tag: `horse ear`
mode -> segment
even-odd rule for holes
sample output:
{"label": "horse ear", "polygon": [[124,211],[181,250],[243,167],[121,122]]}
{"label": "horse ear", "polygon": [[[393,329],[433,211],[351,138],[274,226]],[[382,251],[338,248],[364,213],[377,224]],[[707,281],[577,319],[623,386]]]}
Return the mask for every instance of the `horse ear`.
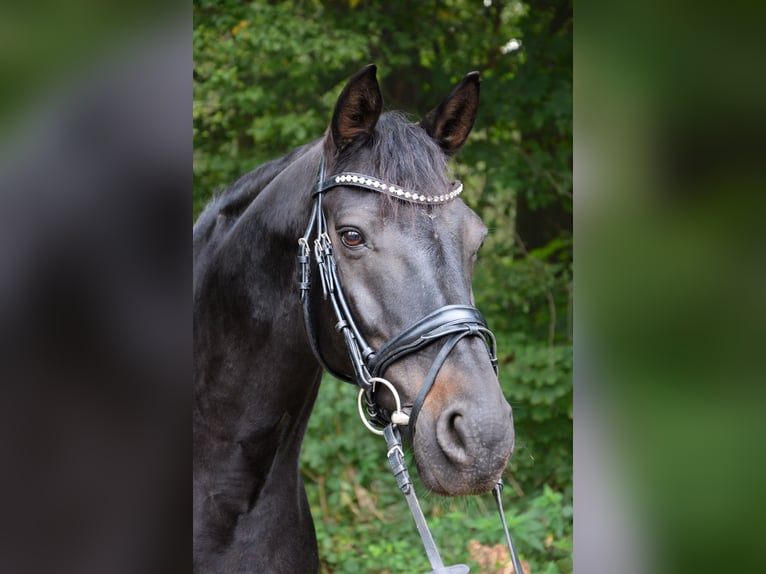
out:
{"label": "horse ear", "polygon": [[474,124],[478,108],[480,88],[479,72],[473,71],[468,74],[437,107],[429,112],[420,123],[425,130],[440,146],[446,154],[452,155],[459,150],[467,138]]}
{"label": "horse ear", "polygon": [[349,80],[339,97],[335,107],[331,125],[331,131],[333,142],[338,150],[343,149],[358,138],[362,137],[366,138],[371,135],[382,111],[383,102],[381,92],[376,77],[377,65],[370,64],[358,72]]}

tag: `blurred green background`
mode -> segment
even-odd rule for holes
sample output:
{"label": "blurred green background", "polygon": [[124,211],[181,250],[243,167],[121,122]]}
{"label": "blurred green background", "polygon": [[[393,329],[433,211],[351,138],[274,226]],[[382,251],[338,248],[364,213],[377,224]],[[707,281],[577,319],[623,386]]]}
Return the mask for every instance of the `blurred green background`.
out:
{"label": "blurred green background", "polygon": [[[761,572],[765,498],[763,342],[766,338],[766,273],[762,217],[766,210],[766,82],[762,73],[764,4],[751,2],[611,2],[584,0],[577,7],[574,102],[576,122],[577,237],[575,455],[577,571],[600,574],[643,572]],[[42,103],[62,103],[62,89],[90,102],[82,85],[124,65],[113,47],[125,45],[130,57],[150,59],[137,48],[170,31],[166,14],[186,21],[188,53],[177,66],[188,69],[195,49],[195,201],[197,213],[209,195],[243,172],[323,133],[342,82],[362,65],[375,60],[389,106],[424,114],[464,72],[480,68],[485,82],[476,132],[456,160],[471,203],[494,229],[477,269],[478,303],[505,340],[503,382],[516,410],[519,451],[508,471],[507,504],[523,555],[538,567],[566,570],[569,552],[555,548],[570,542],[568,455],[558,456],[553,446],[568,445],[571,422],[555,413],[569,409],[568,372],[556,366],[567,351],[565,279],[555,273],[556,263],[570,267],[571,241],[557,223],[558,188],[569,191],[571,105],[571,42],[571,8],[561,3],[458,2],[234,4],[126,3],[53,0],[0,5],[0,94],[1,162],[17,164],[16,151],[50,171],[50,166],[10,137],[25,119],[53,123]],[[304,455],[326,570],[425,571],[412,526],[387,474],[378,440],[362,433],[350,406],[349,387],[329,379],[324,386]],[[440,544],[463,560],[471,536],[487,545],[501,541],[486,497],[448,502],[424,498]],[[171,528],[154,512],[127,517],[100,507],[104,522],[143,523],[142,536],[159,524],[179,540],[157,542],[188,571],[190,516],[173,507]],[[177,260],[188,260],[188,231],[168,231],[169,220],[183,229],[189,214],[183,209],[157,220],[158,230],[145,238],[159,249],[177,244]],[[100,557],[104,547],[74,520],[57,520]],[[37,210],[25,208],[11,217],[30,229],[41,225]],[[535,354],[553,357],[554,385],[542,385],[545,366],[535,364]],[[8,489],[25,507],[41,498],[33,485],[27,493]],[[168,85],[136,84],[138,93],[163,94]],[[32,555],[51,542],[41,533],[31,541]],[[115,556],[121,566],[137,558],[133,548]],[[123,206],[123,198],[105,187],[106,203]],[[5,468],[14,475],[25,464],[6,459]],[[179,464],[177,484],[183,485],[189,464]],[[2,242],[14,254],[23,246],[18,239]],[[557,309],[553,345],[548,344],[553,309]],[[62,514],[41,506],[46,522]],[[107,111],[119,118],[125,111],[117,102]],[[190,414],[189,403],[178,401],[177,411]],[[123,482],[109,487],[124,498]],[[156,267],[144,270],[155,281]]]}
{"label": "blurred green background", "polygon": [[[202,0],[194,3],[194,217],[214,193],[259,164],[323,135],[337,97],[347,79],[366,63],[375,62],[387,109],[402,109],[419,118],[435,106],[468,71],[480,70],[482,79],[481,110],[469,142],[456,158],[455,169],[466,188],[464,199],[491,228],[474,273],[476,301],[498,338],[502,387],[514,410],[517,439],[515,453],[506,473],[505,499],[510,527],[522,556],[536,573],[572,572],[572,5],[566,1],[507,2],[468,0],[404,2],[354,0],[250,3]],[[323,573],[425,572],[429,566],[406,505],[388,471],[382,440],[369,434],[357,419],[354,388],[327,377],[323,383],[302,453],[302,467],[317,528]],[[447,499],[424,495],[423,505],[446,562],[470,563],[473,572],[510,572],[502,534],[491,496]]]}
{"label": "blurred green background", "polygon": [[[766,329],[766,275],[763,215],[766,211],[766,82],[760,72],[766,57],[762,25],[766,8],[763,4],[714,2],[590,2],[579,3],[575,58],[575,83],[577,286],[575,469],[577,525],[575,560],[583,572],[763,572],[763,554],[766,469],[763,444],[766,389],[762,360]],[[587,520],[605,505],[607,489],[615,491],[610,503],[622,526],[618,538],[637,547],[629,570],[627,556],[613,556],[614,522]]]}

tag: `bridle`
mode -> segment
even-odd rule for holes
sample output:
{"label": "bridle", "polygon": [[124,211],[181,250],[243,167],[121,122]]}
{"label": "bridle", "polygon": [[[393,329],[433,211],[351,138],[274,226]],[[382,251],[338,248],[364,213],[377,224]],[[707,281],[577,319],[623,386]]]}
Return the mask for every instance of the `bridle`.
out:
{"label": "bridle", "polygon": [[[299,241],[300,293],[308,335],[315,355],[325,369],[337,378],[357,385],[365,399],[371,424],[383,427],[392,422],[391,415],[395,413],[400,425],[408,425],[413,436],[416,422],[424,401],[449,353],[462,338],[469,336],[480,336],[485,339],[491,363],[497,375],[496,341],[480,312],[474,307],[466,305],[449,305],[441,307],[415,323],[374,351],[366,340],[354,319],[341,286],[322,202],[325,193],[338,186],[354,187],[392,195],[407,201],[426,204],[446,202],[458,196],[462,190],[462,184],[456,183],[452,192],[438,196],[427,196],[408,191],[366,175],[346,172],[325,179],[325,162],[323,157],[313,193],[313,209],[306,231]],[[408,415],[401,410],[390,413],[375,401],[376,386],[392,363],[445,339],[445,343],[436,358]],[[324,300],[330,300],[336,320],[335,329],[343,335],[353,370],[353,376],[343,373],[329,365],[321,349],[312,318],[310,297],[311,251],[310,239],[314,233],[313,252],[319,272]]]}
{"label": "bridle", "polygon": [[[415,495],[404,461],[398,426],[408,426],[411,438],[415,433],[418,416],[441,368],[458,342],[467,337],[481,337],[484,341],[496,376],[498,367],[495,338],[478,309],[469,305],[446,305],[427,315],[385,343],[376,351],[369,345],[354,318],[342,289],[322,201],[325,194],[337,186],[353,187],[384,194],[409,202],[430,205],[447,202],[459,196],[464,187],[457,181],[449,193],[438,195],[426,195],[391,184],[367,175],[345,172],[327,178],[325,159],[323,155],[312,195],[313,207],[305,233],[299,239],[298,263],[300,272],[299,289],[307,335],[314,354],[324,369],[335,377],[359,386],[358,405],[362,421],[371,432],[384,436],[388,446],[388,459],[399,486],[406,497],[433,568],[432,574],[451,572],[469,572],[465,565],[444,567]],[[330,366],[322,352],[312,315],[310,295],[311,285],[311,259],[312,251],[319,273],[323,298],[330,301],[336,321],[335,330],[343,336],[353,370],[352,376]],[[396,388],[382,376],[393,363],[441,341],[442,345],[409,412],[404,413]],[[522,572],[506,526],[500,495],[502,479],[494,491],[516,572]],[[386,386],[394,396],[395,408],[392,412],[378,404],[375,395],[380,386]]]}

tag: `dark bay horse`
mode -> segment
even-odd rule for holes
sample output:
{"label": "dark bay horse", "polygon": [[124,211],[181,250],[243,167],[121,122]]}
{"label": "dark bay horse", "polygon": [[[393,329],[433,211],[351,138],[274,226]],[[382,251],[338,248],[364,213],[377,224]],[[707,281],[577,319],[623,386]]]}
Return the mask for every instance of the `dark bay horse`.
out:
{"label": "dark bay horse", "polygon": [[[443,495],[475,494],[493,489],[512,454],[514,439],[511,409],[500,390],[485,336],[482,320],[472,305],[472,266],[487,229],[458,196],[462,187],[449,180],[448,160],[464,143],[474,123],[479,99],[479,73],[469,73],[435,109],[416,125],[397,112],[385,112],[373,64],[352,77],[340,95],[325,136],[247,174],[211,201],[194,226],[194,564],[197,573],[310,573],[319,570],[315,532],[299,469],[299,451],[320,383],[322,366],[352,381],[356,370],[375,371],[392,383],[413,420],[409,434],[419,475],[426,488]],[[347,345],[350,330],[322,297],[328,279],[317,280],[317,261],[296,259],[297,239],[310,231],[317,204],[328,247],[332,246],[335,281],[342,287],[349,318],[357,330],[363,362],[356,365]],[[383,387],[376,395],[382,411],[393,410],[393,394]],[[310,284],[302,274],[301,264],[315,278]],[[297,290],[302,281],[305,309]],[[314,319],[304,327],[305,313]],[[412,344],[417,337],[430,344]]]}

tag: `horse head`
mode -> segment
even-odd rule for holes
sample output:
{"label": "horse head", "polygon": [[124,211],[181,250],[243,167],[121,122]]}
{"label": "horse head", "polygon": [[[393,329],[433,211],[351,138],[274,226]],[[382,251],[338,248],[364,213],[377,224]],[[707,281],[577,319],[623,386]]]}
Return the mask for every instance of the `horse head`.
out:
{"label": "horse head", "polygon": [[[493,338],[473,306],[472,277],[474,262],[487,230],[479,217],[458,198],[463,186],[451,181],[448,161],[461,148],[473,126],[479,102],[479,74],[470,72],[437,107],[416,124],[397,112],[382,113],[383,104],[374,66],[368,66],[351,78],[337,100],[332,120],[322,143],[324,174],[319,178],[325,182],[321,207],[326,219],[326,235],[332,246],[339,284],[356,328],[368,344],[365,368],[391,382],[410,417],[409,435],[421,480],[428,489],[446,496],[485,493],[496,485],[513,451],[514,435],[511,408],[503,396],[493,363]],[[322,350],[323,362],[335,372],[352,373],[354,368],[331,306],[315,295],[319,288],[315,284],[311,306],[316,317],[315,336]],[[395,410],[394,395],[384,386],[377,387],[373,397],[385,412]]]}

